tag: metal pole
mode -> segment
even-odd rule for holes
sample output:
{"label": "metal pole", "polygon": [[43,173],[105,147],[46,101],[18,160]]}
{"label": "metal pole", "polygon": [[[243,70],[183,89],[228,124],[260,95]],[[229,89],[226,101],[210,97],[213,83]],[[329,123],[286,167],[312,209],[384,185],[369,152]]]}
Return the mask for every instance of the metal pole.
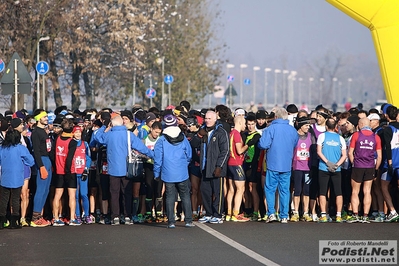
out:
{"label": "metal pole", "polygon": [[14,61],[14,82],[15,104],[15,108],[14,112],[17,112],[18,110],[18,61],[16,58]]}
{"label": "metal pole", "polygon": [[164,63],[165,57],[162,57],[162,71],[161,69],[162,82],[161,86],[162,90],[161,105],[161,109],[164,110],[165,108],[165,97],[164,93],[165,95],[164,86]]}
{"label": "metal pole", "polygon": [[[36,109],[39,109],[40,107],[40,76],[38,70],[37,72],[37,84],[36,101]],[[39,56],[39,51],[40,53],[39,49],[40,39],[39,40],[37,43],[37,59],[36,63],[37,65],[40,59]]]}
{"label": "metal pole", "polygon": [[45,105],[45,100],[46,96],[45,89],[45,75],[42,75],[43,79],[42,80],[43,84],[42,85],[42,95],[43,109],[46,110]]}
{"label": "metal pole", "polygon": [[171,100],[171,84],[168,84],[168,102],[170,106],[171,104],[172,101]]}
{"label": "metal pole", "polygon": [[253,95],[252,100],[255,105],[256,97],[256,71],[254,67],[254,71],[253,73],[254,77],[253,88]]}
{"label": "metal pole", "polygon": [[133,97],[132,102],[132,108],[135,104],[136,92],[135,88],[136,86],[136,66],[134,67],[133,80],[132,96]]}

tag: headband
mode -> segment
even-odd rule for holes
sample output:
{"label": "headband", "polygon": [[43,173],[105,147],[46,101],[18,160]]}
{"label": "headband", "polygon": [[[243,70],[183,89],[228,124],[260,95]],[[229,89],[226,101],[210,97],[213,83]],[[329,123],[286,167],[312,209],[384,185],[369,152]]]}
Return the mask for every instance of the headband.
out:
{"label": "headband", "polygon": [[41,112],[37,115],[34,117],[36,121],[38,121],[42,118],[47,116],[47,113],[44,111]]}

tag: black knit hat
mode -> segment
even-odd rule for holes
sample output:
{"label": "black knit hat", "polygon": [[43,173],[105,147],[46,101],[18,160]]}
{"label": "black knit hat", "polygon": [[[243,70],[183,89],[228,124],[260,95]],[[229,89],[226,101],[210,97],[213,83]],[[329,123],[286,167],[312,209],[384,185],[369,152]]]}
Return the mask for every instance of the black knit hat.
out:
{"label": "black knit hat", "polygon": [[359,117],[356,115],[351,115],[353,116],[349,116],[347,119],[348,121],[356,127],[357,126],[359,121]]}
{"label": "black knit hat", "polygon": [[10,126],[11,124],[11,127],[15,129],[16,128],[20,125],[22,124],[22,120],[19,118],[13,118],[11,121]]}

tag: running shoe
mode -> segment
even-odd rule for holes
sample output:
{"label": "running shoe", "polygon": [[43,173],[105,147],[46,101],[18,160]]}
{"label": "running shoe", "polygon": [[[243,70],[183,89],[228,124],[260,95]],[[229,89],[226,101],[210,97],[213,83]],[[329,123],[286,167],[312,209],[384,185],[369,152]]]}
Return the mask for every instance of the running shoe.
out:
{"label": "running shoe", "polygon": [[293,214],[290,220],[292,222],[298,222],[299,220],[299,215],[298,214],[294,214],[294,216]]}
{"label": "running shoe", "polygon": [[361,221],[363,223],[370,223],[369,217],[368,216],[364,216]]}
{"label": "running shoe", "polygon": [[221,224],[223,223],[223,219],[222,218],[212,217],[209,221],[209,223],[214,224]]}
{"label": "running shoe", "polygon": [[47,222],[43,217],[40,217],[39,219],[32,221],[31,222],[31,227],[44,227],[49,226],[48,220]]}
{"label": "running shoe", "polygon": [[250,221],[258,221],[260,217],[259,214],[254,213],[249,217]]}
{"label": "running shoe", "polygon": [[125,217],[125,225],[132,225],[133,223],[131,219],[129,217]]}
{"label": "running shoe", "polygon": [[58,220],[54,220],[53,225],[53,226],[58,227],[63,226],[66,224],[64,222],[59,219]]}
{"label": "running shoe", "polygon": [[246,222],[250,221],[250,218],[245,217],[243,214],[238,214],[240,215],[234,215],[231,217],[231,221],[236,222]]}
{"label": "running shoe", "polygon": [[390,213],[387,217],[386,216],[385,222],[394,222],[398,220],[399,218],[398,212],[397,214],[395,211],[395,214]]}
{"label": "running shoe", "polygon": [[145,218],[145,222],[147,223],[151,223],[155,221],[154,217],[151,215],[146,215]]}
{"label": "running shoe", "polygon": [[60,220],[64,222],[65,225],[69,225],[69,221],[70,222],[66,217],[60,217]]}
{"label": "running shoe", "polygon": [[175,229],[176,225],[175,227],[175,224],[171,223],[172,224],[168,224],[167,228],[170,229]]}
{"label": "running shoe", "polygon": [[82,220],[79,216],[74,220],[78,222],[76,223],[79,223],[80,226],[82,224]]}
{"label": "running shoe", "polygon": [[194,223],[192,222],[188,222],[190,223],[186,223],[185,226],[186,227],[190,228],[195,227]]}
{"label": "running shoe", "polygon": [[325,216],[323,216],[318,219],[318,223],[327,223],[328,222],[328,218]]}
{"label": "running shoe", "polygon": [[337,223],[343,223],[343,220],[341,216],[337,216],[335,220]]}
{"label": "running shoe", "polygon": [[282,218],[281,221],[282,224],[287,224],[288,223],[288,219],[286,218]]}
{"label": "running shoe", "polygon": [[347,212],[346,211],[342,211],[341,216],[343,221],[346,221],[349,216]]}
{"label": "running shoe", "polygon": [[198,221],[199,217],[199,215],[197,214],[193,214],[192,217],[193,222],[194,221]]}
{"label": "running shoe", "polygon": [[120,221],[119,217],[115,217],[112,221],[111,225],[120,225]]}
{"label": "running shoe", "polygon": [[227,222],[231,221],[232,216],[230,215],[226,215],[225,220]]}
{"label": "running shoe", "polygon": [[77,219],[73,220],[71,220],[69,224],[71,226],[80,226],[81,224],[81,222]]}
{"label": "running shoe", "polygon": [[266,221],[268,219],[268,215],[266,213],[261,219],[261,220]]}
{"label": "running shoe", "polygon": [[276,211],[275,216],[276,219],[279,223],[280,221],[279,212],[278,214]]}
{"label": "running shoe", "polygon": [[160,223],[164,222],[164,218],[163,215],[157,215],[156,219],[156,223]]}
{"label": "running shoe", "polygon": [[201,223],[206,223],[211,222],[209,221],[213,218],[209,216],[204,216],[197,221]]}
{"label": "running shoe", "polygon": [[313,214],[312,217],[312,221],[314,222],[318,222],[319,220],[319,216],[318,218],[317,214]]}
{"label": "running shoe", "polygon": [[143,214],[139,214],[137,215],[138,219],[138,223],[144,223],[145,222],[145,218]]}
{"label": "running shoe", "polygon": [[348,216],[346,222],[349,223],[355,223],[360,222],[360,220],[358,216],[359,215],[351,215],[353,216]]}
{"label": "running shoe", "polygon": [[132,217],[132,220],[134,224],[135,224],[139,223],[139,219],[137,215],[136,215]]}
{"label": "running shoe", "polygon": [[380,223],[385,221],[386,217],[385,215],[380,215],[380,214],[376,216],[375,219],[370,219],[370,222],[373,222]]}
{"label": "running shoe", "polygon": [[275,214],[271,214],[270,217],[269,215],[265,222],[267,223],[271,223],[272,222],[277,221]]}
{"label": "running shoe", "polygon": [[305,213],[303,216],[303,220],[306,222],[312,222],[313,220],[311,216],[309,214]]}
{"label": "running shoe", "polygon": [[89,216],[84,217],[83,219],[86,225],[87,224],[93,224],[94,222],[94,215],[93,217]]}
{"label": "running shoe", "polygon": [[23,227],[28,227],[29,225],[26,220],[26,218],[21,218],[20,221],[20,225]]}

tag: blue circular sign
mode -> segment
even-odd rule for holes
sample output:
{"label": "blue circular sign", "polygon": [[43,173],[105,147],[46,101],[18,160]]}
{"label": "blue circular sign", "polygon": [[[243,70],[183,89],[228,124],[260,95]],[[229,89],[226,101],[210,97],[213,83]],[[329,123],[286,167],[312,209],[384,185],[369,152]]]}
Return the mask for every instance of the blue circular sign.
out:
{"label": "blue circular sign", "polygon": [[250,79],[244,79],[244,84],[246,85],[250,85],[251,82]]}
{"label": "blue circular sign", "polygon": [[169,85],[169,84],[173,83],[174,79],[173,76],[168,74],[168,76],[167,74],[164,78],[164,82]]}
{"label": "blue circular sign", "polygon": [[37,72],[41,75],[44,75],[48,73],[49,69],[49,65],[48,63],[44,61],[41,61],[37,63],[36,68]]}
{"label": "blue circular sign", "polygon": [[1,58],[0,60],[0,74],[5,68],[5,64],[3,60]]}
{"label": "blue circular sign", "polygon": [[146,96],[151,99],[152,97],[153,99],[156,95],[156,90],[152,88],[148,88],[146,91]]}
{"label": "blue circular sign", "polygon": [[234,76],[233,75],[229,75],[228,77],[227,75],[227,81],[229,82],[233,82],[234,80]]}

